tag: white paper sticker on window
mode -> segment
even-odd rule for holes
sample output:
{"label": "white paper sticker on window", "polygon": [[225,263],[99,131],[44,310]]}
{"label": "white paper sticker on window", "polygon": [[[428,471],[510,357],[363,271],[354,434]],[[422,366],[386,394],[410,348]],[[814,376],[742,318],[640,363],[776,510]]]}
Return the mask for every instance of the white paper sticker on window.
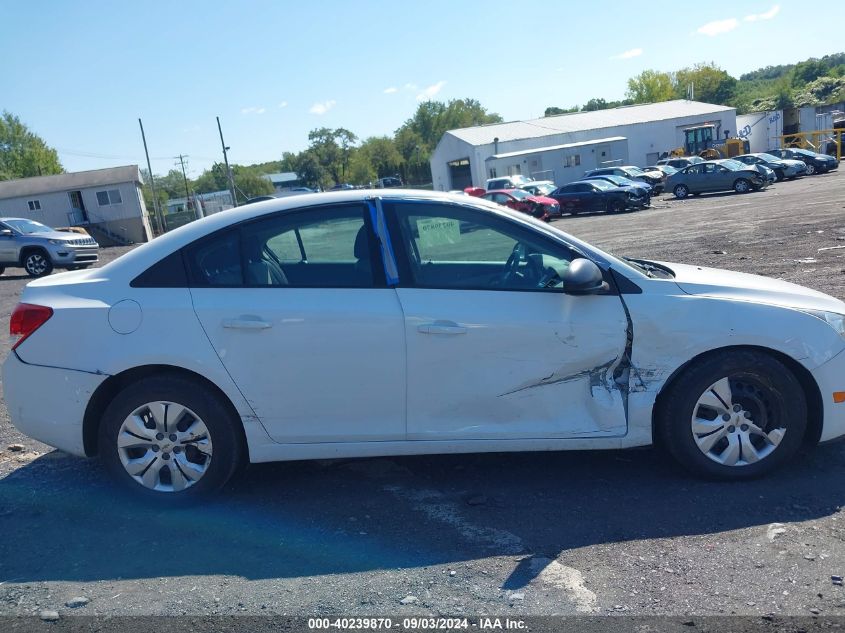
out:
{"label": "white paper sticker on window", "polygon": [[449,244],[457,244],[460,240],[460,226],[458,220],[443,218],[434,218],[430,219],[418,219],[416,222],[419,235],[419,247],[428,247]]}

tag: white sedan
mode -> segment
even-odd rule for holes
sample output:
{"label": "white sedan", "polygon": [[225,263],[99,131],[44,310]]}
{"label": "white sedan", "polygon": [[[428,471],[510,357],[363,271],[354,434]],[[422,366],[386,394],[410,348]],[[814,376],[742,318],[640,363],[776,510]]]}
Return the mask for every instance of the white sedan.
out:
{"label": "white sedan", "polygon": [[625,448],[660,443],[676,460],[700,475],[730,479],[757,476],[782,464],[802,445],[845,435],[845,302],[783,281],[694,266],[617,258],[543,223],[469,196],[382,190],[312,194],[252,204],[194,222],[140,247],[100,269],[63,273],[30,282],[10,320],[15,343],[3,369],[5,398],[12,421],[23,433],[77,456],[98,456],[118,480],[148,496],[182,499],[218,489],[246,462],[435,453]]}

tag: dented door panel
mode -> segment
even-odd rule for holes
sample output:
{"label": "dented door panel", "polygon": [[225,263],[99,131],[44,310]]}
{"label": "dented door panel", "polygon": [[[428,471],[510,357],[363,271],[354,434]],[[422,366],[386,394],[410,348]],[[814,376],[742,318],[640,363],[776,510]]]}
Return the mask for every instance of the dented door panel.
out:
{"label": "dented door panel", "polygon": [[[627,320],[619,296],[575,296],[546,292],[474,291],[397,288],[405,316],[408,363],[408,439],[568,438],[624,435],[626,431],[625,401],[627,382],[626,364]],[[430,324],[447,325],[451,333],[430,331]]]}

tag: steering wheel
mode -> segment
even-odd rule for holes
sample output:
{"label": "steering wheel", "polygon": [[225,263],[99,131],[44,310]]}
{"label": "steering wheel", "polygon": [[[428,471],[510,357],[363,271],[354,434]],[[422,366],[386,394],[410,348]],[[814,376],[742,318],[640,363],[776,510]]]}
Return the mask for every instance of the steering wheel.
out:
{"label": "steering wheel", "polygon": [[518,277],[518,269],[521,257],[520,254],[521,245],[518,241],[514,246],[512,251],[506,262],[503,270],[498,279],[496,280],[495,285],[504,285]]}

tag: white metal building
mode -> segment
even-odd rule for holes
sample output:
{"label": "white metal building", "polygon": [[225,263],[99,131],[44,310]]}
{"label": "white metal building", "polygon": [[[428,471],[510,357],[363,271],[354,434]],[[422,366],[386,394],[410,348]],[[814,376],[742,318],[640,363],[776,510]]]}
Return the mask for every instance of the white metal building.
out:
{"label": "white metal building", "polygon": [[751,152],[762,152],[781,147],[781,135],[832,129],[833,125],[833,112],[818,113],[816,107],[812,106],[763,112],[756,112],[737,116],[738,137],[748,140]]}
{"label": "white metal building", "polygon": [[434,190],[457,190],[471,185],[483,187],[488,178],[519,174],[551,180],[560,185],[579,179],[589,169],[617,164],[652,165],[665,153],[684,145],[684,128],[714,123],[719,138],[737,135],[735,108],[685,100],[674,100],[665,102],[566,114],[529,120],[470,127],[446,132],[433,153],[430,161]]}
{"label": "white metal building", "polygon": [[148,241],[153,235],[141,190],[142,178],[137,164],[120,167],[11,180],[0,182],[0,217],[20,217],[32,219],[52,227],[83,226],[101,245]]}

